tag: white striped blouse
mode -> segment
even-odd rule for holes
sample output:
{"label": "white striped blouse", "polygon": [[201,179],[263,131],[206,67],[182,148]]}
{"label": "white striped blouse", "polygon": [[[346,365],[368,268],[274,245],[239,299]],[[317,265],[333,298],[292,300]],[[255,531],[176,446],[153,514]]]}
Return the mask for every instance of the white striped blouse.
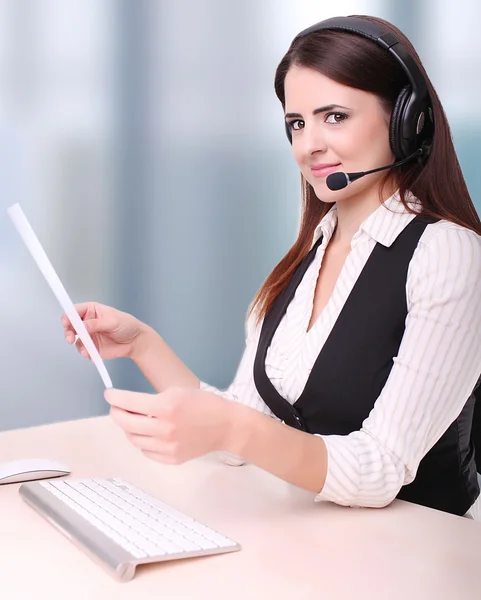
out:
{"label": "white striped blouse", "polygon": [[[387,382],[360,430],[347,435],[322,435],[328,451],[328,469],[325,485],[315,499],[348,506],[379,507],[389,504],[396,496],[402,486],[413,481],[420,461],[459,414],[481,372],[481,237],[467,229],[447,221],[440,221],[426,226],[409,266],[406,287],[408,312],[404,335]],[[366,219],[352,239],[350,251],[328,302],[311,329],[307,330],[312,311],[317,278],[324,254],[338,221],[335,204],[314,231],[313,244],[323,234],[323,239],[274,336],[266,358],[266,372],[278,392],[293,404],[302,392],[315,362],[376,243],[389,247],[414,216],[405,210],[396,193]],[[252,407],[275,418],[258,393],[253,380],[253,367],[261,326],[255,327],[253,316],[246,323],[246,348],[232,384],[223,392],[202,382],[200,387]],[[415,208],[417,199],[411,195],[410,201]],[[237,460],[224,454],[227,463]]]}

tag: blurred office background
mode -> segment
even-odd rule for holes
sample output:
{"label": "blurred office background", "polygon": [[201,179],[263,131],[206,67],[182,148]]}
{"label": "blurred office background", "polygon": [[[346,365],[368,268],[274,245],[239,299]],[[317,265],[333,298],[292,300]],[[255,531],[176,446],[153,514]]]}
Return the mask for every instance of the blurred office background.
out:
{"label": "blurred office background", "polygon": [[[199,378],[222,388],[230,384],[244,347],[244,319],[248,305],[262,281],[295,240],[299,215],[299,176],[284,134],[282,112],[273,90],[274,70],[296,32],[331,15],[373,14],[395,22],[413,40],[444,103],[467,182],[478,208],[481,204],[480,136],[481,132],[481,80],[473,75],[481,70],[481,41],[476,28],[481,16],[481,4],[475,0],[446,1],[346,0],[333,3],[303,0],[0,0],[0,430],[107,413],[102,383],[94,367],[64,342],[59,305],[8,219],[5,209],[15,202],[20,202],[73,301],[96,300],[132,313],[156,328]],[[106,362],[116,387],[147,391],[152,389],[129,360]],[[464,27],[453,26],[462,12]]]}

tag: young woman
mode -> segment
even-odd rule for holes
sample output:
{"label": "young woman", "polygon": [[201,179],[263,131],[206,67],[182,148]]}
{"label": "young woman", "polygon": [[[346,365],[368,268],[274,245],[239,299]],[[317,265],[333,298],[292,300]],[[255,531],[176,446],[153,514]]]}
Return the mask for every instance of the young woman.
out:
{"label": "young woman", "polygon": [[[276,71],[275,89],[285,111],[286,129],[303,182],[302,218],[297,240],[257,293],[248,316],[246,348],[233,384],[223,393],[199,381],[155,331],[132,316],[94,302],[77,307],[103,358],[131,357],[159,393],[154,395],[118,390],[106,391],[112,417],[146,456],[165,463],[179,463],[218,449],[232,465],[249,461],[291,483],[316,493],[315,498],[350,506],[383,507],[397,497],[456,514],[473,516],[479,508],[479,492],[471,431],[475,387],[481,372],[481,224],[466,188],[441,103],[411,43],[396,27],[380,19],[364,16],[329,19],[298,34]],[[75,343],[74,332],[66,316],[62,318],[68,343]],[[89,356],[80,341],[75,342],[82,355]]]}

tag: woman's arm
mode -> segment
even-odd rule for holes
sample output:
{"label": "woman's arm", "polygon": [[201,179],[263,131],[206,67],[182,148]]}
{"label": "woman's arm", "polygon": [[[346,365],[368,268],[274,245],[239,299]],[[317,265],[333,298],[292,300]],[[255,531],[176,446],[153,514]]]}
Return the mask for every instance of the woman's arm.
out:
{"label": "woman's arm", "polygon": [[387,505],[395,498],[402,486],[413,481],[421,460],[460,413],[481,372],[481,238],[473,233],[455,226],[444,224],[431,229],[413,259],[409,279],[409,309],[404,336],[388,380],[361,430],[348,435],[311,436],[297,431],[240,406],[231,407],[232,432],[226,444],[230,451],[290,482],[318,493],[317,500],[328,500],[345,505],[378,507]]}
{"label": "woman's arm", "polygon": [[388,379],[371,412],[360,430],[345,436],[323,436],[329,459],[329,468],[324,488],[317,500],[329,500],[345,505],[377,507],[387,505],[395,498],[402,486],[414,480],[420,462],[460,413],[473,389],[481,371],[481,238],[472,232],[452,224],[441,223],[428,227],[411,262],[408,278],[408,312],[404,335]]}
{"label": "woman's arm", "polygon": [[181,387],[199,389],[214,393],[226,399],[240,402],[272,416],[272,413],[259,395],[253,383],[253,368],[260,328],[255,325],[253,314],[247,321],[245,328],[246,334],[246,345],[234,379],[227,389],[221,390],[198,379],[188,368],[154,329],[144,323],[131,358],[152,385],[156,391],[162,392],[171,387]]}
{"label": "woman's arm", "polygon": [[133,353],[132,359],[157,392],[162,392],[171,387],[181,387],[198,389],[200,385],[199,379],[195,375],[181,360],[169,346],[154,329],[144,323]]}
{"label": "woman's arm", "polygon": [[[252,313],[246,322],[245,329],[246,345],[235,376],[229,387],[225,390],[220,390],[204,382],[200,381],[200,389],[206,392],[210,392],[234,403],[238,403],[276,419],[272,412],[260,396],[253,382],[253,371],[261,325],[255,325],[255,317]],[[225,463],[232,466],[241,466],[246,462],[246,458],[235,452],[224,449],[218,452],[218,458]]]}
{"label": "woman's arm", "polygon": [[442,224],[430,227],[411,262],[408,278],[408,314],[403,339],[388,380],[361,430],[346,436],[315,436],[294,430],[249,407],[205,391],[184,389],[170,390],[156,396],[108,389],[106,397],[113,407],[112,416],[128,434],[132,442],[147,455],[162,462],[177,463],[216,450],[227,450],[296,485],[319,493],[317,498],[345,505],[379,507],[389,504],[397,495],[401,487],[414,479],[420,461],[460,413],[481,372],[481,238],[473,233],[453,225]]}
{"label": "woman's arm", "polygon": [[[199,389],[216,395],[224,399],[241,403],[267,415],[275,417],[259,395],[253,383],[253,368],[260,328],[255,325],[255,318],[252,314],[245,324],[246,345],[235,376],[230,386],[225,390],[220,390],[198,379],[184,364],[165,342],[158,333],[146,324],[143,328],[132,357],[136,364],[157,391],[161,393],[171,388]],[[224,450],[218,452],[220,459],[227,464],[237,466],[244,464],[245,459],[234,453]]]}
{"label": "woman's arm", "polygon": [[245,459],[295,485],[317,493],[322,488],[327,470],[325,446],[322,438],[293,429],[254,409],[209,392],[184,388],[171,388],[160,394],[149,394],[113,389],[106,390],[105,398],[111,405],[111,416],[126,433],[132,444],[140,449],[148,457],[166,464],[178,464],[213,451],[226,451],[235,455],[242,455]]}
{"label": "woman's arm", "polygon": [[323,489],[328,467],[328,460],[326,446],[322,437],[309,434],[295,429],[241,404],[231,402],[228,408],[229,414],[230,431],[224,443],[225,449],[230,452],[290,483],[318,494]]}

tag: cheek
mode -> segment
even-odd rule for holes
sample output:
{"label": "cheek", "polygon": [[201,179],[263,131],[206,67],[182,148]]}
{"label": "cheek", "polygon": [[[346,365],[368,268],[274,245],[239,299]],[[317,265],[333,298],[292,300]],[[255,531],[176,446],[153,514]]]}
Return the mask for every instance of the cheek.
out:
{"label": "cheek", "polygon": [[305,155],[301,150],[301,149],[298,144],[294,141],[293,140],[292,149],[293,156],[297,164],[302,168],[305,164],[306,159]]}
{"label": "cheek", "polygon": [[365,153],[369,152],[374,138],[374,131],[370,128],[366,128],[365,124],[359,123],[354,126],[339,131],[337,135],[332,137],[331,143],[332,147],[341,158],[349,159],[362,156]]}
{"label": "cheek", "polygon": [[353,131],[346,128],[342,131],[339,131],[337,135],[331,136],[331,140],[329,142],[329,146],[340,160],[349,159],[356,156],[363,152],[366,147],[366,141],[364,137],[364,132]]}
{"label": "cheek", "polygon": [[345,132],[343,131],[336,141],[332,141],[332,148],[335,152],[342,162],[346,162],[346,167],[351,161],[356,168],[362,169],[359,163],[366,162],[366,166],[372,162],[389,163],[391,152],[389,141],[389,131],[385,123],[379,123],[368,127],[364,124]]}
{"label": "cheek", "polygon": [[366,129],[364,134],[366,146],[382,154],[387,154],[390,152],[389,133],[389,126],[384,120],[380,120],[376,125]]}

